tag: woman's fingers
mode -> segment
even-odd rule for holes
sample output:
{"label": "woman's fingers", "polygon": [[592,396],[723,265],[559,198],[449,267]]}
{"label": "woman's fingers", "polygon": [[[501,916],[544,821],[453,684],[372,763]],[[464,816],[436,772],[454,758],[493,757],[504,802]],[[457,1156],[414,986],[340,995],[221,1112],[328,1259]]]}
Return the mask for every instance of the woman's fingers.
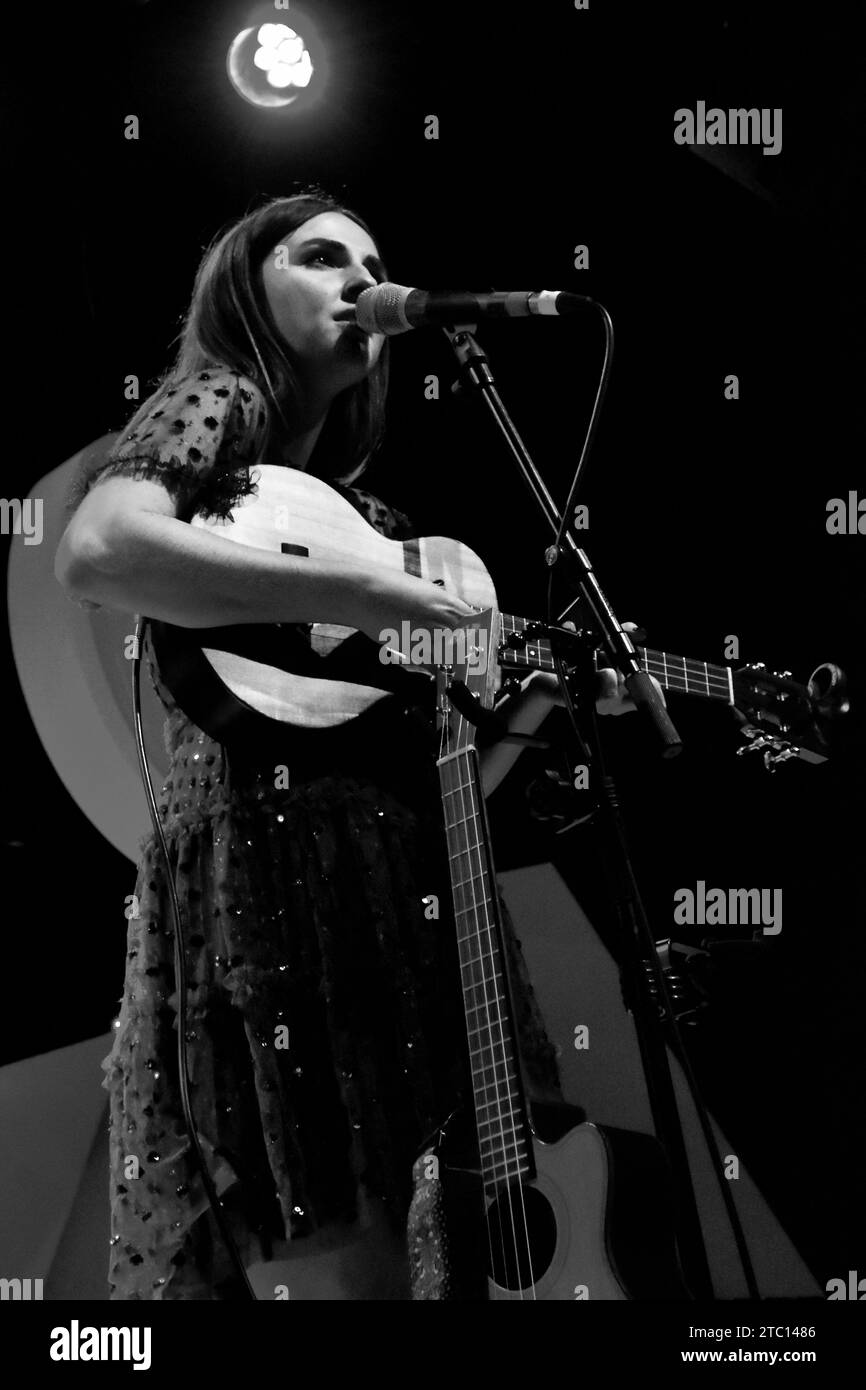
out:
{"label": "woman's fingers", "polygon": [[635,708],[626,693],[623,679],[620,673],[610,668],[603,668],[597,672],[597,686],[596,709],[599,714],[606,715],[617,715],[627,712],[627,708]]}
{"label": "woman's fingers", "polygon": [[[599,714],[618,716],[635,710],[636,706],[626,690],[624,676],[614,669],[605,668],[597,673],[598,679],[596,709]],[[662,704],[666,704],[663,690],[656,678],[651,676],[650,678],[661,700]]]}
{"label": "woman's fingers", "polygon": [[[624,677],[618,670],[611,668],[602,668],[596,672],[596,709],[599,714],[617,716],[634,711],[636,706],[626,690]],[[556,704],[562,705],[564,702],[553,677],[544,677],[544,685],[540,672],[537,677],[538,688],[544,690]],[[631,634],[640,633],[643,641],[643,632],[635,622],[627,621],[622,624],[623,630]],[[655,677],[650,677],[663,704],[666,704],[662,688]],[[574,630],[574,622],[566,621],[563,626]]]}

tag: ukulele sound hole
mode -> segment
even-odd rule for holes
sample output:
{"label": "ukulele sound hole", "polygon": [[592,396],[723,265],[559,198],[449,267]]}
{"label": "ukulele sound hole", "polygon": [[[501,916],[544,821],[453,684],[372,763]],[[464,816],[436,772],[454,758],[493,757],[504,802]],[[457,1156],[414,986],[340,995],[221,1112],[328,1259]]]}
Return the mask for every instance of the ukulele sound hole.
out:
{"label": "ukulele sound hole", "polygon": [[556,1224],[554,1212],[546,1197],[536,1188],[516,1184],[502,1192],[487,1210],[488,1256],[488,1271],[496,1284],[511,1291],[524,1290],[539,1280],[551,1263],[556,1245]]}

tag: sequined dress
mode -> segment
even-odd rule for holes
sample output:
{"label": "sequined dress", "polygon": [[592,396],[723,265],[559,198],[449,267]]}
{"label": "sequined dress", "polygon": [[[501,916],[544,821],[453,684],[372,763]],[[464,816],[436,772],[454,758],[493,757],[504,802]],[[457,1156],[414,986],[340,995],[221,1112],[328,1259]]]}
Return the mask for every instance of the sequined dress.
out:
{"label": "sequined dress", "polygon": [[[242,765],[186,717],[165,687],[149,641],[144,652],[153,684],[166,709],[165,740],[171,768],[157,799],[184,926],[188,988],[187,1054],[193,1109],[204,1152],[242,1254],[268,1252],[270,1240],[298,1239],[333,1221],[366,1219],[368,1194],[381,1199],[394,1228],[416,1243],[413,1278],[427,1297],[448,1297],[437,1262],[435,1220],[413,1186],[413,1165],[425,1141],[467,1095],[465,1039],[434,767],[419,726],[395,716],[393,756],[371,759],[369,749],[276,791],[273,775]],[[180,1104],[172,913],[158,842],[150,835],[143,841],[134,891],[138,914],[129,920],[124,988],[112,1050],[102,1064],[110,1100],[110,1299],[229,1299],[237,1290],[194,1162]],[[228,516],[231,505],[253,490],[264,404],[253,382],[220,368],[184,382],[78,486],[76,501],[103,475],[155,478],[194,510]],[[531,1095],[559,1095],[556,1053],[546,1034],[512,925],[506,916],[505,935],[525,1077]],[[359,488],[340,491],[383,535],[413,535],[407,519]],[[440,897],[440,919],[430,918],[429,895]]]}

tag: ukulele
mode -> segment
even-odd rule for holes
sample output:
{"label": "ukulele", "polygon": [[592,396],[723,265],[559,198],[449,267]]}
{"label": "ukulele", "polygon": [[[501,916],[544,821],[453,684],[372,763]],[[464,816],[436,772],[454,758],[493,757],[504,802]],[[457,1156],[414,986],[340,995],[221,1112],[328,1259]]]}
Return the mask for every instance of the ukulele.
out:
{"label": "ukulele", "polygon": [[[152,641],[161,676],[177,703],[197,726],[226,746],[277,746],[288,756],[334,755],[350,725],[361,735],[368,723],[372,737],[377,709],[389,694],[418,705],[431,698],[436,666],[432,660],[374,641],[350,627],[318,623],[245,624],[193,629],[151,621]],[[495,623],[486,635],[488,663],[496,674],[488,698],[499,688],[503,668],[555,670],[551,633],[542,623],[498,612],[494,585],[479,556],[460,542],[442,537],[391,541],[373,528],[346,499],[324,482],[299,470],[262,464],[257,494],[240,500],[231,519],[193,517],[191,524],[242,544],[294,556],[330,556],[376,568],[399,570],[447,587],[477,609],[495,611]],[[792,680],[789,672],[769,672],[758,662],[740,670],[639,647],[639,661],[669,691],[726,704],[737,713],[749,748],[762,751],[767,767],[794,757],[817,764],[827,759],[826,721],[847,708],[843,673],[829,662],[815,671],[807,686]],[[476,637],[483,630],[472,620]]]}

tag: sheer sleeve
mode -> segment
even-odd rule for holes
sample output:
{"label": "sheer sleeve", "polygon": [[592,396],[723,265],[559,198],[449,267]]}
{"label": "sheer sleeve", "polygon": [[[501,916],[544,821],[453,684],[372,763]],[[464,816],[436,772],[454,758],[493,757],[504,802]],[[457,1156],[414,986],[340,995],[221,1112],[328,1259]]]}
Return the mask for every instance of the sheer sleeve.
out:
{"label": "sheer sleeve", "polygon": [[188,376],[170,388],[157,390],[144,417],[130,422],[103,460],[76,477],[68,499],[73,510],[96,483],[106,477],[121,476],[154,480],[162,484],[177,503],[180,515],[228,516],[239,500],[254,490],[249,469],[260,456],[267,430],[268,416],[264,397],[252,381],[226,368],[213,368]]}
{"label": "sheer sleeve", "polygon": [[417,538],[417,532],[409,518],[402,512],[385,504],[375,495],[357,487],[346,487],[330,481],[329,485],[346,497],[369,523],[389,539],[404,540]]}

